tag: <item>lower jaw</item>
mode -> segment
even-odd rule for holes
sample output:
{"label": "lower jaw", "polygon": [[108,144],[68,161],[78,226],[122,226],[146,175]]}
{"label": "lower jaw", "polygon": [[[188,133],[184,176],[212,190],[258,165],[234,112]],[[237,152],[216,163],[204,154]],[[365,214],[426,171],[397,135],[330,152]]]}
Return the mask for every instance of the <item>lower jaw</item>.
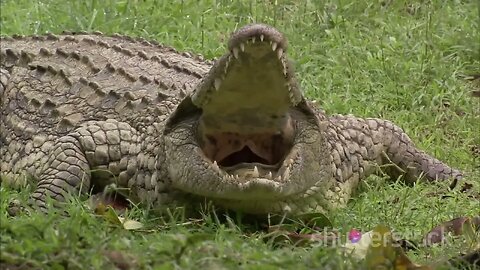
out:
{"label": "lower jaw", "polygon": [[245,173],[245,171],[253,171],[256,166],[259,171],[260,175],[267,174],[268,174],[269,171],[273,173],[276,173],[280,167],[281,166],[281,162],[276,163],[278,164],[270,165],[259,163],[241,163],[231,166],[225,167],[221,167],[221,169],[230,174],[237,174],[241,175],[241,173]]}

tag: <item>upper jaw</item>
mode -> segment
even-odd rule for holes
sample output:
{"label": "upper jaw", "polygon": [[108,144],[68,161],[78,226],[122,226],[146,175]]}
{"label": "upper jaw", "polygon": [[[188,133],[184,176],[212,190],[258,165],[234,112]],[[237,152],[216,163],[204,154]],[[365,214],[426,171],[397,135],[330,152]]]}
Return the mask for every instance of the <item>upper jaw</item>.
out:
{"label": "upper jaw", "polygon": [[[283,161],[292,145],[295,134],[294,125],[290,115],[292,109],[303,99],[296,82],[293,70],[288,61],[286,54],[286,40],[281,33],[273,28],[263,25],[251,25],[243,28],[234,33],[229,42],[229,51],[217,62],[192,95],[192,103],[202,110],[199,124],[200,144],[212,167],[220,172],[225,173],[224,177],[240,181],[255,178],[279,181],[287,175],[278,174]],[[219,168],[224,168],[233,174],[226,173]],[[276,164],[274,170],[268,167]],[[245,163],[238,169],[239,163]],[[258,166],[253,165],[257,161]]]}
{"label": "upper jaw", "polygon": [[[216,93],[224,89],[223,85],[227,76],[232,72],[232,66],[239,65],[246,65],[259,66],[268,61],[271,65],[278,64],[278,73],[274,75],[282,79],[285,89],[285,93],[278,91],[273,94],[285,94],[288,98],[288,102],[290,106],[294,106],[302,100],[303,96],[297,84],[293,67],[289,61],[286,54],[287,50],[287,41],[283,34],[274,28],[263,24],[253,24],[244,27],[233,33],[228,43],[228,52],[221,57],[215,64],[207,75],[196,87],[192,94],[192,101],[195,106],[202,108],[208,107],[211,100],[215,98]],[[275,87],[270,90],[274,91]]]}

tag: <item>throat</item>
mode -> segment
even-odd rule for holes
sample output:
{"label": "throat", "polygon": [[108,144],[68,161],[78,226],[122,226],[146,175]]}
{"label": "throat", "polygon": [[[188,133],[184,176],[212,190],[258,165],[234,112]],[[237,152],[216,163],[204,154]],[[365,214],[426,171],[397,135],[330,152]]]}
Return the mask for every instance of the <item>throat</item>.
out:
{"label": "throat", "polygon": [[223,167],[229,167],[234,166],[238,164],[245,163],[257,163],[269,165],[273,165],[273,159],[267,160],[256,154],[247,146],[245,146],[239,151],[237,151],[232,153],[225,158],[221,160],[220,159],[219,165]]}
{"label": "throat", "polygon": [[[201,136],[200,143],[202,149],[205,156],[212,162],[216,161],[219,166],[224,167],[234,167],[240,164],[246,165],[251,164],[257,164],[271,167],[281,162],[289,152],[293,144],[294,131],[293,126],[289,121],[285,121],[283,125],[277,128],[271,127],[262,129],[257,132],[247,132],[251,130],[245,128],[245,132],[240,132],[240,126],[238,130],[232,131],[224,131],[217,126],[211,127],[201,122],[200,127],[200,132]],[[220,118],[216,123],[221,122]]]}

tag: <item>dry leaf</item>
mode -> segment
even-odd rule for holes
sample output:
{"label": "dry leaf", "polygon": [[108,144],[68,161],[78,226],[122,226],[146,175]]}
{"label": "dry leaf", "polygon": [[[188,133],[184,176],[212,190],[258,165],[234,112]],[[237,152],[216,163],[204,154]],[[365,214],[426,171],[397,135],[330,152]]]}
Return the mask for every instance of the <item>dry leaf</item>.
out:
{"label": "dry leaf", "polygon": [[362,234],[358,240],[351,241],[352,240],[351,238],[349,242],[346,243],[342,246],[345,250],[347,252],[358,259],[363,259],[366,257],[367,251],[371,243],[372,239],[372,232],[374,231],[369,231],[369,232]]}
{"label": "dry leaf", "polygon": [[122,270],[137,269],[137,259],[133,256],[124,252],[118,251],[111,251],[107,250],[102,252],[104,256],[106,256],[118,269]]}
{"label": "dry leaf", "polygon": [[133,220],[126,219],[121,217],[119,217],[119,219],[121,222],[124,228],[124,229],[129,230],[137,230],[143,228],[143,224],[137,221]]}
{"label": "dry leaf", "polygon": [[459,217],[443,223],[436,227],[426,234],[423,240],[424,245],[429,246],[433,244],[443,243],[447,234],[451,234],[457,236],[465,234],[471,239],[475,239],[475,231],[478,231],[480,228],[480,216],[471,218],[469,217]]}
{"label": "dry leaf", "polygon": [[134,220],[128,219],[121,217],[118,216],[114,209],[110,206],[106,206],[100,203],[95,209],[95,213],[103,217],[104,219],[113,224],[122,226],[124,229],[129,230],[137,230],[143,228],[143,224],[140,222]]}
{"label": "dry leaf", "polygon": [[385,225],[378,225],[371,233],[371,242],[366,254],[365,261],[367,269],[381,269],[404,270],[432,270],[433,268],[429,266],[424,266],[413,263],[406,255],[400,246],[396,246],[390,230]]}
{"label": "dry leaf", "polygon": [[317,244],[324,243],[329,244],[338,242],[338,234],[333,231],[327,231],[315,233],[307,233],[297,232],[295,226],[291,224],[281,224],[277,225],[273,225],[268,227],[268,234],[263,238],[277,243],[286,242],[299,246],[303,246],[313,244]]}

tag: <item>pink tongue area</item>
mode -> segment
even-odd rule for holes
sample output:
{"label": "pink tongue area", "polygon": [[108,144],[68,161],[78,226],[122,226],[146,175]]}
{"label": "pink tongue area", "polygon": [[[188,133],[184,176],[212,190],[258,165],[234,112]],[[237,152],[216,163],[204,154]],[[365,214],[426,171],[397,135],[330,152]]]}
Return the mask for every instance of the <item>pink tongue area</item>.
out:
{"label": "pink tongue area", "polygon": [[207,135],[203,149],[206,156],[224,166],[233,165],[236,163],[247,162],[257,162],[269,164],[273,164],[277,162],[275,154],[274,148],[278,140],[273,139],[275,136],[271,134],[254,134],[242,135],[235,133],[226,132],[218,134],[212,135]]}
{"label": "pink tongue area", "polygon": [[[256,121],[246,121],[244,118],[242,122],[230,122],[224,119],[223,116],[217,116],[217,121],[201,121],[199,131],[202,137],[201,142],[201,147],[206,157],[212,162],[216,161],[219,166],[226,167],[231,167],[239,164],[258,163],[265,165],[275,165],[285,158],[292,146],[294,135],[294,130],[292,120],[287,116],[283,117],[274,123],[266,123],[253,127],[249,127],[243,123],[251,123]],[[226,125],[226,123],[227,123],[233,126]]]}

